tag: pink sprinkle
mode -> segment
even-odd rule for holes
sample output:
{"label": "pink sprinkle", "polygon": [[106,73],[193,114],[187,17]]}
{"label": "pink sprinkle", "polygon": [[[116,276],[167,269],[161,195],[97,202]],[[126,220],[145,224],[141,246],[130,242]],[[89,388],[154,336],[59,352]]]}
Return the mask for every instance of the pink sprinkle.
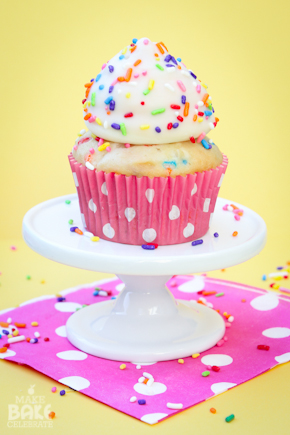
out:
{"label": "pink sprinkle", "polygon": [[104,142],[104,140],[100,138],[98,145],[99,146],[101,146]]}
{"label": "pink sprinkle", "polygon": [[197,84],[196,89],[197,93],[200,93],[201,89],[201,85],[199,84]]}
{"label": "pink sprinkle", "polygon": [[226,336],[224,336],[223,339],[225,342],[228,341],[228,337]]}
{"label": "pink sprinkle", "polygon": [[10,249],[14,251],[17,250],[16,246],[12,245],[11,247],[10,245]]}
{"label": "pink sprinkle", "polygon": [[225,326],[226,328],[230,328],[231,327],[231,323],[227,322],[225,322]]}
{"label": "pink sprinkle", "polygon": [[125,143],[125,147],[128,148],[130,148],[130,144],[129,143]]}
{"label": "pink sprinkle", "polygon": [[177,79],[177,83],[180,89],[184,92],[186,91],[186,89],[182,81],[178,80]]}
{"label": "pink sprinkle", "polygon": [[224,340],[222,339],[215,345],[219,347],[223,345],[224,344]]}
{"label": "pink sprinkle", "polygon": [[208,117],[207,115],[205,119],[206,119],[207,121]]}
{"label": "pink sprinkle", "polygon": [[200,108],[199,107],[196,103],[195,108],[196,109]]}
{"label": "pink sprinkle", "polygon": [[96,118],[96,116],[92,116],[87,120],[91,123],[94,122]]}
{"label": "pink sprinkle", "polygon": [[79,139],[81,140],[78,142],[78,145],[82,145],[81,144],[89,141],[91,139],[88,137],[86,138]]}
{"label": "pink sprinkle", "polygon": [[113,86],[117,84],[118,80],[116,78],[111,84],[111,86]]}
{"label": "pink sprinkle", "polygon": [[75,149],[73,150],[78,150],[76,149],[78,148],[76,144],[73,148]]}
{"label": "pink sprinkle", "polygon": [[56,392],[57,388],[55,387],[54,386],[51,390],[52,392]]}
{"label": "pink sprinkle", "polygon": [[235,220],[239,221],[240,220],[240,216],[236,214],[234,216]]}
{"label": "pink sprinkle", "polygon": [[211,370],[212,366],[208,365],[206,367],[207,370]]}
{"label": "pink sprinkle", "polygon": [[147,71],[143,71],[142,74],[144,76],[146,76],[147,75]]}
{"label": "pink sprinkle", "polygon": [[226,211],[227,211],[228,204],[224,205],[222,209]]}
{"label": "pink sprinkle", "polygon": [[108,64],[104,63],[106,64],[103,64],[101,69],[103,70],[106,66]]}
{"label": "pink sprinkle", "polygon": [[144,39],[143,42],[146,46],[149,42],[149,40],[148,39]]}
{"label": "pink sprinkle", "polygon": [[108,146],[106,149],[107,152],[110,152],[111,151],[111,147]]}
{"label": "pink sprinkle", "polygon": [[236,213],[243,212],[243,210],[241,209],[234,209],[233,212]]}
{"label": "pink sprinkle", "polygon": [[94,148],[92,148],[89,150],[91,154],[94,154],[95,152]]}
{"label": "pink sprinkle", "polygon": [[197,143],[200,143],[206,135],[203,131],[198,137],[197,139]]}
{"label": "pink sprinkle", "polygon": [[201,276],[203,276],[207,277],[207,273],[202,273]]}
{"label": "pink sprinkle", "polygon": [[182,62],[181,63],[186,69],[186,65]]}
{"label": "pink sprinkle", "polygon": [[282,287],[279,287],[279,291],[282,291],[289,294],[290,293],[290,289]]}
{"label": "pink sprinkle", "polygon": [[134,77],[134,78],[138,78],[139,76],[139,74],[135,74]]}

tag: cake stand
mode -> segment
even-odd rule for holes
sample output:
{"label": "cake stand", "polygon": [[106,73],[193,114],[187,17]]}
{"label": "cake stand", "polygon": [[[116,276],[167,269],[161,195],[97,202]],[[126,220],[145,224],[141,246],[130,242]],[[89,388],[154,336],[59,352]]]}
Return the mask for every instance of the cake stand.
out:
{"label": "cake stand", "polygon": [[[209,271],[229,267],[243,262],[258,254],[264,247],[266,239],[266,225],[262,218],[251,210],[239,204],[234,203],[245,212],[240,221],[235,221],[233,213],[222,210],[223,205],[231,202],[218,197],[210,230],[203,238],[203,245],[192,246],[190,242],[178,245],[160,246],[155,250],[144,250],[139,246],[126,245],[102,240],[94,243],[87,237],[69,231],[68,219],[73,219],[74,225],[83,229],[76,193],[44,202],[30,209],[23,219],[23,236],[29,247],[44,257],[70,266],[99,272],[114,273],[126,284],[116,299],[90,305],[72,314],[66,324],[68,340],[77,348],[96,356],[113,360],[149,363],[180,358],[204,351],[212,347],[223,337],[225,330],[224,320],[216,311],[203,305],[190,302],[175,300],[165,285],[172,276]],[[233,231],[238,231],[238,237],[232,237]],[[65,204],[66,199],[71,201],[70,205]],[[216,231],[220,237],[212,236]]]}

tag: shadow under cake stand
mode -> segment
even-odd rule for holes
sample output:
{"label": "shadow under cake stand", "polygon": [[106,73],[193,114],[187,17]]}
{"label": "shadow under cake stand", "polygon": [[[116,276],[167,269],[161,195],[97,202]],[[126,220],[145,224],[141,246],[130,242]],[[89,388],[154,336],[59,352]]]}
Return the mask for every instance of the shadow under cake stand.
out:
{"label": "shadow under cake stand", "polygon": [[[93,355],[112,360],[148,363],[186,357],[194,353],[199,353],[213,347],[225,334],[225,323],[221,316],[214,310],[203,305],[185,301],[176,301],[165,285],[172,276],[203,272],[229,267],[246,261],[259,253],[264,247],[266,240],[266,225],[262,218],[253,211],[241,205],[235,204],[244,210],[244,214],[239,222],[234,219],[233,213],[225,211],[221,207],[231,202],[218,197],[210,230],[203,238],[203,245],[192,246],[190,242],[177,245],[160,246],[155,250],[148,251],[136,246],[116,243],[103,240],[94,243],[88,238],[69,231],[68,219],[73,219],[74,225],[83,229],[76,193],[44,202],[30,209],[23,219],[23,237],[29,247],[41,255],[54,261],[74,267],[100,272],[116,274],[126,285],[116,299],[93,304],[76,312],[69,317],[66,326],[68,339],[76,348]],[[233,231],[238,231],[238,237],[232,237]],[[70,205],[65,204],[66,199],[71,201]],[[216,231],[220,237],[212,236]]]}

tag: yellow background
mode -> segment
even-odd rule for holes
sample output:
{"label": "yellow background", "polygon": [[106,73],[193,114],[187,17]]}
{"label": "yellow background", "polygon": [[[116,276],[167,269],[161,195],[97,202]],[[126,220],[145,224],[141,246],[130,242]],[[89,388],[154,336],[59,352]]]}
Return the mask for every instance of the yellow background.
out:
{"label": "yellow background", "polygon": [[[1,0],[0,7],[1,80],[0,85],[1,99],[0,200],[1,295],[0,310],[41,294],[53,294],[64,288],[95,280],[105,276],[52,263],[29,250],[21,239],[21,222],[26,211],[39,202],[75,191],[67,159],[78,131],[84,127],[81,105],[85,83],[97,74],[103,64],[134,38],[146,37],[156,41],[162,40],[176,57],[180,57],[208,86],[220,124],[210,136],[230,160],[220,195],[250,207],[265,219],[268,229],[268,244],[258,257],[224,272],[216,271],[209,275],[267,288],[268,283],[262,283],[261,275],[290,259],[289,238],[290,234],[289,219],[289,89],[289,2],[284,0],[268,1],[249,0],[237,2],[232,0],[184,1],[130,1],[24,0]],[[184,433],[287,434],[290,420],[287,405],[290,378],[289,365],[284,365],[243,385],[152,427],[148,426],[78,393],[62,398],[49,392],[55,382],[29,369],[1,361],[0,435],[14,431],[7,428],[7,404],[14,403],[20,388],[24,391],[32,384],[36,384],[38,394],[45,395],[47,403],[52,403],[57,416],[52,433],[136,433]],[[233,412],[237,420],[227,426],[224,422],[224,417]],[[213,416],[208,411],[211,406],[217,407],[218,414]],[[8,247],[16,244],[19,250],[12,252]],[[27,273],[34,278],[30,281],[24,280]]]}

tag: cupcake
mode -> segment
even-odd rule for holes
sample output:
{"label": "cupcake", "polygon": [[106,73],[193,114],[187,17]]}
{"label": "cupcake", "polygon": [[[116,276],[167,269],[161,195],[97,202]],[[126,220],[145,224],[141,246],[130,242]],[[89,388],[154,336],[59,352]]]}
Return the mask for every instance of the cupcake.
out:
{"label": "cupcake", "polygon": [[85,85],[85,97],[82,102],[84,120],[88,130],[81,130],[69,158],[78,195],[80,208],[84,227],[96,236],[114,242],[137,245],[148,243],[165,245],[189,242],[204,236],[209,229],[218,193],[227,165],[227,159],[207,135],[217,124],[211,97],[208,93],[207,85],[200,81],[192,71],[187,69],[182,60],[171,55],[164,44],[152,42],[145,37],[127,46],[102,67],[102,71]]}

